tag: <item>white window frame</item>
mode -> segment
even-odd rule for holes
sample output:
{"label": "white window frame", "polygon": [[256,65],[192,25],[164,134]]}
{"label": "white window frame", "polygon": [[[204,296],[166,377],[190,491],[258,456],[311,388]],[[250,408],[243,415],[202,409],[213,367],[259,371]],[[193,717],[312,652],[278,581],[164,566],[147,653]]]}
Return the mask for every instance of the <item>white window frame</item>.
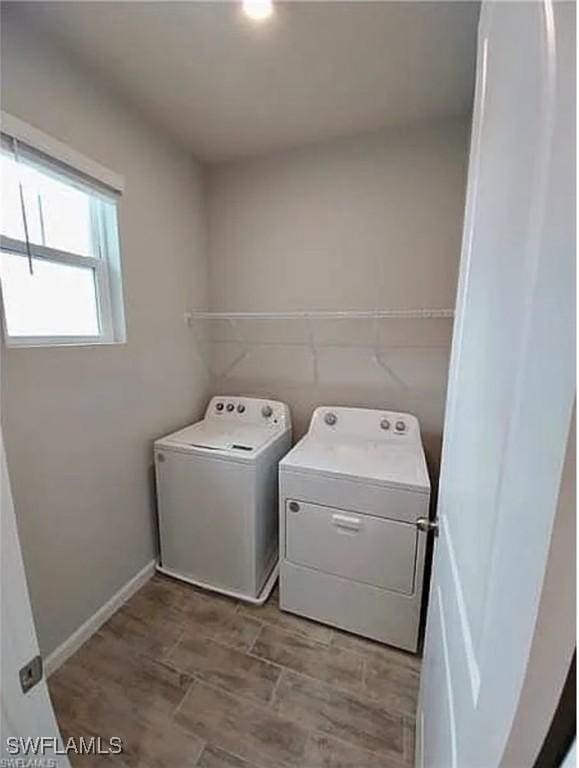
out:
{"label": "white window frame", "polygon": [[[4,341],[7,347],[32,347],[115,344],[126,342],[126,332],[117,221],[117,205],[104,205],[94,204],[92,213],[93,241],[97,246],[99,257],[85,256],[0,235],[0,249],[27,258],[94,269],[96,297],[100,334],[92,336],[13,336],[9,335],[3,301],[1,308],[2,329]],[[59,176],[69,176],[72,182],[96,190],[95,202],[101,189],[109,200],[120,195],[124,189],[124,178],[79,153],[57,140],[5,112],[1,112],[1,122],[0,129],[3,137],[16,141],[26,159],[34,163],[35,158],[26,157],[26,152],[46,157],[46,168],[49,172],[51,165]],[[39,160],[39,166],[45,165]]]}

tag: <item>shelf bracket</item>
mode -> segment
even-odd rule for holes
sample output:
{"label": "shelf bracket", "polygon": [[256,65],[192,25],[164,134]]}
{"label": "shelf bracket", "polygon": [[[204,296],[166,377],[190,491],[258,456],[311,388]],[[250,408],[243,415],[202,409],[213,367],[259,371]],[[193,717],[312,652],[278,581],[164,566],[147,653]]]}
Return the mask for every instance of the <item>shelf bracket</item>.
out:
{"label": "shelf bracket", "polygon": [[375,314],[374,321],[374,348],[372,358],[373,363],[385,371],[392,380],[399,386],[403,388],[408,388],[407,382],[406,384],[383,359],[380,351],[379,342],[379,328],[378,324],[379,316]]}
{"label": "shelf bracket", "polygon": [[242,350],[239,353],[220,375],[223,378],[227,378],[230,373],[249,355],[249,350],[238,328],[236,321],[232,318],[228,318],[228,322],[230,323],[235,340]]}
{"label": "shelf bracket", "polygon": [[314,381],[315,385],[318,385],[319,381],[319,377],[318,354],[316,346],[310,317],[306,314],[304,317],[306,325],[308,344],[312,358],[312,365]]}

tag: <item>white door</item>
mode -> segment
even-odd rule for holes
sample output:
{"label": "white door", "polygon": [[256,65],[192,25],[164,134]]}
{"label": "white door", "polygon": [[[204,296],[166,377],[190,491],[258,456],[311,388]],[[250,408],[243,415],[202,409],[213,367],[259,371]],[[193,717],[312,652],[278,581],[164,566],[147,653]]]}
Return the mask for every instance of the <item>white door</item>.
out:
{"label": "white door", "polygon": [[417,765],[426,768],[496,768],[501,764],[525,675],[547,558],[575,392],[575,255],[574,210],[575,12],[572,3],[495,3],[483,3],[480,20],[476,91],[463,246],[449,384],[438,509],[440,532],[436,545],[418,716]]}
{"label": "white door", "polygon": [[19,671],[39,654],[18,536],[3,443],[2,431],[0,426],[0,490],[1,534],[0,566],[1,616],[1,676],[0,765],[3,759],[12,758],[17,766],[19,757],[27,766],[34,759],[46,759],[45,765],[51,765],[55,768],[68,768],[70,764],[67,757],[55,753],[51,743],[46,741],[42,752],[14,753],[14,743],[11,739],[46,737],[50,739],[59,738],[59,733],[44,677],[24,694],[20,680]]}
{"label": "white door", "polygon": [[562,768],[576,768],[577,763],[576,756],[576,743],[574,742],[566,757],[561,767]]}

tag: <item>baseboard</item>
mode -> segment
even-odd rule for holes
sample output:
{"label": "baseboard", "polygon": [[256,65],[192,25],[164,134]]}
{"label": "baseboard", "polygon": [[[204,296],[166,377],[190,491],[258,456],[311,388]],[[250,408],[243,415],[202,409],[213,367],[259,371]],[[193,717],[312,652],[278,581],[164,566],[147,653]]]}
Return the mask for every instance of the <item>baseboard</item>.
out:
{"label": "baseboard", "polygon": [[421,705],[419,705],[416,722],[415,739],[415,760],[414,762],[415,768],[424,768],[424,745],[423,741],[424,733],[424,712],[422,709]]}
{"label": "baseboard", "polygon": [[48,677],[54,672],[72,655],[136,592],[151,578],[155,571],[156,560],[152,560],[123,586],[102,606],[44,660],[44,668],[45,676]]}

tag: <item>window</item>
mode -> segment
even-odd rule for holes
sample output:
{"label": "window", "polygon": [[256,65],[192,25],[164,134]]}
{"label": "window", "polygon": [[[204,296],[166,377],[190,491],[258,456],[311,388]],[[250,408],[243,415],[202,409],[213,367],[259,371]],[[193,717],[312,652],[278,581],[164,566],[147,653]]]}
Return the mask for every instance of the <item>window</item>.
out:
{"label": "window", "polygon": [[[0,158],[0,277],[2,292],[3,325],[6,342],[11,346],[93,343],[108,343],[125,340],[117,222],[117,191],[12,136],[3,133]],[[55,142],[60,154],[63,146]]]}

